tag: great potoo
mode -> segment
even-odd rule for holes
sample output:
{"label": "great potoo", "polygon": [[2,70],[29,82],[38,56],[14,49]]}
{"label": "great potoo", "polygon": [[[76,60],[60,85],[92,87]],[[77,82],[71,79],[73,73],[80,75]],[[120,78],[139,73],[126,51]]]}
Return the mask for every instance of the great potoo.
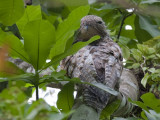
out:
{"label": "great potoo", "polygon": [[[80,49],[77,53],[62,60],[61,64],[61,68],[67,71],[67,75],[70,77],[78,77],[83,81],[91,83],[101,83],[114,89],[117,85],[118,87],[120,77],[122,72],[122,55],[120,47],[112,40],[106,30],[106,27],[104,22],[100,17],[93,15],[89,15],[82,18],[80,28],[76,39],[74,43],[81,41],[87,41],[92,37],[96,35],[100,35],[100,39],[95,41],[88,45]],[[78,85],[78,96],[80,93],[83,97],[83,100],[86,105],[90,106],[101,113],[102,110],[107,104],[109,100],[111,95],[108,93],[98,88],[91,86],[83,84],[84,85]]]}

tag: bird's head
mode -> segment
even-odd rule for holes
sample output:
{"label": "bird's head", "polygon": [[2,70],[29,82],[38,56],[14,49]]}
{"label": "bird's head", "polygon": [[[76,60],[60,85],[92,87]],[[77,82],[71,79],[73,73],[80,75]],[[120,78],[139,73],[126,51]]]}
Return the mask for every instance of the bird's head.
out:
{"label": "bird's head", "polygon": [[106,36],[107,35],[108,35],[107,33],[105,24],[103,20],[101,20],[103,19],[99,17],[94,15],[88,15],[84,17],[81,19],[81,21],[80,28],[78,32],[77,39],[79,41],[86,41],[90,39],[92,37],[96,35],[98,35],[102,38]]}

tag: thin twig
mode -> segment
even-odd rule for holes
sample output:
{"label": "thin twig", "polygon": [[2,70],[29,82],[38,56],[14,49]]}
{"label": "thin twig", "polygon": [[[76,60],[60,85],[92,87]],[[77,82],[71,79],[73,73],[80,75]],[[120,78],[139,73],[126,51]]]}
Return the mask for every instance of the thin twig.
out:
{"label": "thin twig", "polygon": [[[120,29],[118,33],[117,40],[118,43],[119,41],[120,36],[124,23],[125,19],[133,14],[133,12],[127,15],[124,15],[123,18],[121,22]],[[120,12],[121,14],[121,11]]]}
{"label": "thin twig", "polygon": [[117,10],[121,13],[119,14],[123,14],[121,10],[119,8]]}
{"label": "thin twig", "polygon": [[145,76],[145,74],[146,74],[144,70],[143,69],[144,66],[146,62],[146,58],[143,56],[142,56],[144,60],[142,64],[140,65],[142,70]]}

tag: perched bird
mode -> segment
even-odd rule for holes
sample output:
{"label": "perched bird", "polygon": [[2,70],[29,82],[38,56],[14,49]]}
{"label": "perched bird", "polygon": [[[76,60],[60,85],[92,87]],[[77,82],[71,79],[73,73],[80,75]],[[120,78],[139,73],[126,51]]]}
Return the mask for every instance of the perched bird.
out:
{"label": "perched bird", "polygon": [[[113,89],[118,89],[119,81],[123,69],[122,60],[122,53],[120,48],[110,37],[106,30],[106,27],[104,22],[100,17],[93,15],[87,15],[81,19],[80,29],[79,29],[77,37],[74,43],[81,41],[83,42],[87,41],[92,37],[96,35],[100,35],[100,39],[99,39],[84,47],[79,50],[76,54],[69,56],[63,60],[61,62],[61,69],[66,70],[69,77],[79,77],[81,81],[92,83],[101,83]],[[98,112],[100,113],[102,110],[107,104],[109,100],[111,95],[108,93],[100,89],[93,86],[82,84],[84,85],[78,85],[78,96],[82,95],[83,97],[83,102],[87,105],[93,108]]]}

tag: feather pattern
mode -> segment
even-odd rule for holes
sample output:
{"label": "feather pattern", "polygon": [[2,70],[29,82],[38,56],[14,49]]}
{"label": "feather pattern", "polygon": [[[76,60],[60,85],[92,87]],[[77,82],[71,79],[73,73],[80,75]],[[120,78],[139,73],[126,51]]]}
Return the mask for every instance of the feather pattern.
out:
{"label": "feather pattern", "polygon": [[[78,37],[76,41],[79,40],[86,41],[85,37],[88,39],[92,37],[94,35],[100,35],[101,37],[100,39],[82,48],[75,54],[71,56],[69,56],[63,60],[61,62],[61,68],[67,71],[67,75],[70,77],[79,77],[82,81],[92,83],[101,83],[114,89],[116,85],[117,87],[118,85],[122,70],[122,55],[120,47],[115,43],[113,42],[106,31],[103,31],[105,27],[104,28],[100,26],[95,28],[94,30],[95,26],[87,29],[86,33],[82,30],[83,26],[79,29],[83,32],[79,32],[81,33]],[[107,104],[109,100],[110,96],[110,94],[104,91],[93,86],[82,84],[84,85],[78,85],[79,92],[80,91],[82,91],[82,95],[84,100],[84,103],[91,107],[100,112]],[[101,20],[101,17],[99,20],[99,17],[90,15],[86,17],[86,21],[89,21],[89,26],[92,26],[92,22],[97,21]],[[81,25],[88,24],[88,23],[85,23],[85,18],[82,18]],[[103,35],[99,32],[102,31]],[[93,18],[91,19],[87,18],[89,17]],[[95,25],[99,23],[95,22]],[[91,35],[92,36],[87,36],[87,35]],[[89,33],[92,32],[92,34]]]}

